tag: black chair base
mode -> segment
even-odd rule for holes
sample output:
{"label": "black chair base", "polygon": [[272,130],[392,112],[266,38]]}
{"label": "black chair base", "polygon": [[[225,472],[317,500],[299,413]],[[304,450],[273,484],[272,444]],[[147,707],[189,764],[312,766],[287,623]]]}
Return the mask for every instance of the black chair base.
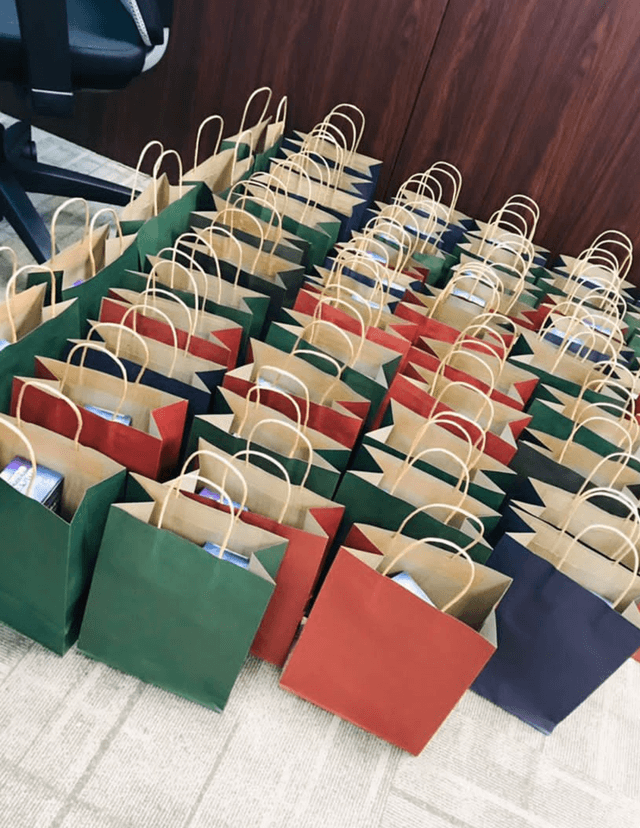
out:
{"label": "black chair base", "polygon": [[28,196],[28,192],[59,196],[68,198],[82,197],[92,201],[116,205],[126,205],[132,193],[129,188],[90,176],[38,162],[35,143],[31,136],[31,125],[21,120],[8,128],[0,125],[0,218],[6,218],[37,262],[41,263],[51,258],[51,242],[49,232]]}

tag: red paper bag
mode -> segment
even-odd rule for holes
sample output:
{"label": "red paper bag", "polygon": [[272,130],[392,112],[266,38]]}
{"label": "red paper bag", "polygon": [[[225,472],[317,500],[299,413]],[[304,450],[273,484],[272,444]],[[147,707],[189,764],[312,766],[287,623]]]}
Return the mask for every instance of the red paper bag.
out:
{"label": "red paper bag", "polygon": [[[281,686],[417,756],[432,737],[496,650],[490,629],[493,622],[493,608],[487,615],[486,629],[479,631],[416,596],[375,569],[380,556],[341,547],[282,675]],[[410,543],[408,549],[424,541]]]}
{"label": "red paper bag", "polygon": [[[178,461],[183,438],[189,402],[152,388],[134,383],[125,386],[122,380],[97,371],[38,356],[35,366],[35,376],[50,382],[52,386],[66,393],[75,403],[83,408],[83,427],[79,437],[81,444],[97,450],[129,469],[156,480],[165,478],[171,474]],[[65,436],[74,436],[77,424],[76,418],[67,404],[35,388],[25,399],[22,409],[22,418]],[[121,413],[134,417],[131,425],[106,419],[86,409],[85,405],[94,405],[116,412],[125,389],[127,394],[122,401]],[[13,382],[11,408],[13,414],[24,378],[15,377]],[[90,347],[109,353],[94,342]]]}

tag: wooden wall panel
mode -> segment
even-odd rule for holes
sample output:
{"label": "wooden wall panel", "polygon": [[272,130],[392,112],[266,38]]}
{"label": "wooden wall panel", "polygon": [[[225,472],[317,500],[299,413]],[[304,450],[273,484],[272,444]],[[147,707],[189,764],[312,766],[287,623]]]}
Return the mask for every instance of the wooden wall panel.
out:
{"label": "wooden wall panel", "polygon": [[221,113],[228,124],[228,135],[237,130],[246,98],[258,85],[272,85],[276,101],[285,92],[290,98],[289,125],[309,129],[338,102],[349,101],[360,106],[369,117],[363,150],[386,160],[395,158],[417,94],[448,0],[312,0],[181,0],[177,0],[170,49],[158,68],[119,93],[80,96],[77,116],[66,124],[40,121],[43,126],[117,159],[134,164],[142,144],[155,136],[184,155],[186,164],[191,161],[197,126],[207,114]]}
{"label": "wooden wall panel", "polygon": [[[256,86],[271,84],[276,101],[285,91],[290,97],[289,124],[308,130],[338,101],[348,100],[361,106],[369,117],[363,150],[386,161],[380,187],[391,193],[407,176],[442,158],[459,165],[465,178],[460,207],[485,218],[513,192],[526,192],[541,202],[542,217],[538,239],[556,250],[577,253],[601,230],[611,226],[627,231],[638,244],[640,221],[640,113],[634,104],[640,88],[640,17],[634,0],[420,0],[177,0],[169,52],[157,68],[119,93],[79,95],[76,117],[66,122],[39,121],[42,126],[132,165],[145,142],[156,137],[179,150],[190,165],[197,127],[204,116],[218,111],[227,121],[227,134],[237,130],[245,99]],[[0,108],[18,114],[4,86],[0,92]]]}
{"label": "wooden wall panel", "polygon": [[564,0],[522,0],[516,5],[506,0],[451,0],[391,179],[393,189],[409,175],[442,157],[460,166],[465,177],[460,206],[475,215],[487,216],[515,192],[527,193],[538,200],[543,211],[537,240],[558,251],[579,252],[603,229],[617,226],[639,241],[640,207],[634,196],[640,188],[640,118],[634,103],[640,88],[640,17],[636,0]]}

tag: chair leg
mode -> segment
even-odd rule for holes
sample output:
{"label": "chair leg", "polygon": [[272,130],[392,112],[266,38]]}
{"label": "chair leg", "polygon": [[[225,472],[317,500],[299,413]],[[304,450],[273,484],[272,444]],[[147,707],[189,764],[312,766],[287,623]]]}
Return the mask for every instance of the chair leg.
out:
{"label": "chair leg", "polygon": [[9,222],[37,262],[42,263],[48,260],[51,255],[51,241],[49,233],[41,217],[29,199],[24,189],[14,174],[10,165],[3,161],[0,165],[0,212]]}
{"label": "chair leg", "polygon": [[70,198],[75,197],[82,197],[88,200],[123,206],[129,202],[131,194],[131,189],[115,183],[107,181],[88,175],[25,159],[20,159],[14,163],[14,171],[20,183],[26,191]]}

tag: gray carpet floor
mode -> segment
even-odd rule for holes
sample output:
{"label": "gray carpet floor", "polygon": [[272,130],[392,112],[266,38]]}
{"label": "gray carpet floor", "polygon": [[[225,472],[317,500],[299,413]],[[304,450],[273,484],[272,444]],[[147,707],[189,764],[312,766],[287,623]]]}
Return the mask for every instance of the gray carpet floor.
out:
{"label": "gray carpet floor", "polygon": [[[623,828],[640,826],[640,664],[629,661],[551,735],[546,737],[468,691],[423,753],[417,759],[278,688],[278,669],[249,657],[223,715],[218,714],[89,660],[73,649],[62,659],[0,624],[0,828]],[[41,159],[131,184],[132,171],[52,136],[37,134]],[[60,240],[77,238],[81,231],[80,211],[61,220]],[[25,264],[30,257],[5,222],[0,222],[0,244],[12,244]],[[49,217],[61,199],[34,197],[39,208]]]}

